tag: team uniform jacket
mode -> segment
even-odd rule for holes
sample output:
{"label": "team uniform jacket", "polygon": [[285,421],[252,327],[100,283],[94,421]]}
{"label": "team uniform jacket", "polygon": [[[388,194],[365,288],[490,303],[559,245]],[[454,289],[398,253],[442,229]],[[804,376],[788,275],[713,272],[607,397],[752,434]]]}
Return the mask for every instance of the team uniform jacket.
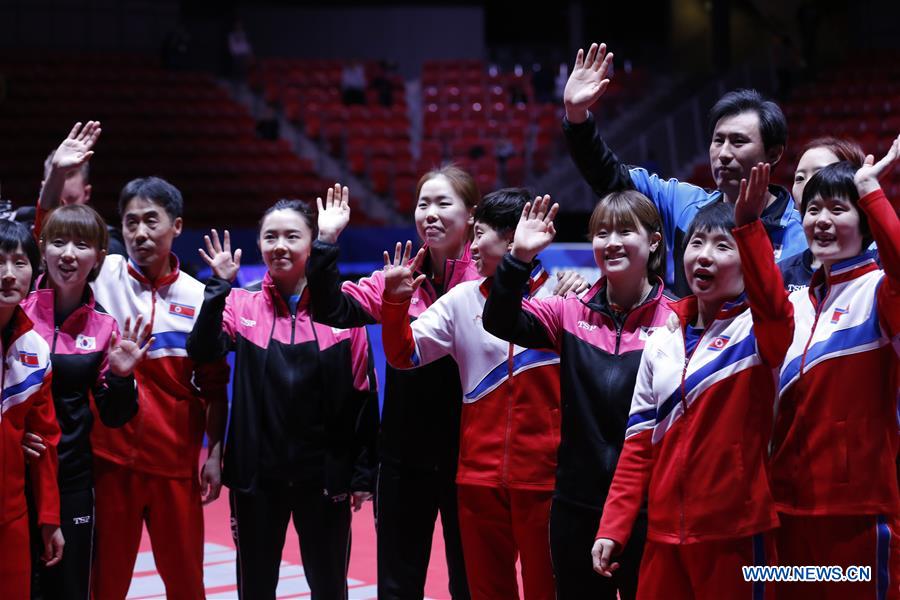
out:
{"label": "team uniform jacket", "polygon": [[133,376],[119,377],[110,372],[108,366],[108,352],[111,336],[119,331],[115,319],[96,304],[91,291],[87,287],[85,302],[69,315],[61,325],[54,325],[54,290],[42,286],[43,277],[38,279],[35,291],[22,303],[22,307],[34,324],[34,330],[49,342],[54,375],[52,386],[52,392],[56,415],[61,431],[61,438],[57,448],[59,463],[59,487],[62,492],[90,489],[93,484],[93,457],[90,438],[94,417],[90,404],[91,396],[101,420],[106,427],[121,427],[138,412],[137,394]]}
{"label": "team uniform jacket", "polygon": [[[323,487],[331,497],[349,492],[355,461],[363,450],[358,442],[372,432],[369,440],[374,444],[374,431],[377,426],[377,390],[367,334],[363,328],[338,329],[312,322],[308,307],[308,292],[304,292],[293,315],[267,273],[260,291],[233,289],[228,281],[213,276],[207,282],[204,302],[196,325],[188,341],[189,355],[202,362],[219,359],[230,350],[235,350],[235,379],[229,431],[225,448],[223,480],[233,491],[254,492],[261,486],[306,484]],[[373,488],[374,464],[360,464],[353,491]]]}
{"label": "team uniform jacket", "polygon": [[[482,315],[491,280],[483,279],[459,284],[440,298],[410,324],[408,303],[383,303],[385,353],[390,364],[396,368],[409,369],[424,366],[449,355],[457,361],[463,389],[460,450],[457,483],[462,484],[549,491],[553,489],[559,433],[559,356],[553,351],[528,349],[508,343],[486,332],[482,324]],[[548,295],[546,271],[536,268],[528,285],[521,288],[527,296]],[[423,403],[432,402],[427,395],[418,400]]]}
{"label": "team uniform jacket", "polygon": [[664,326],[671,312],[668,298],[663,295],[661,282],[656,283],[647,301],[621,317],[614,314],[606,301],[606,282],[602,279],[580,298],[575,295],[523,300],[520,291],[531,267],[507,254],[498,268],[484,314],[485,329],[504,339],[526,347],[551,349],[560,355],[562,420],[555,494],[556,499],[594,509],[602,508],[622,446],[635,379],[645,340],[655,328]]}
{"label": "team uniform jacket", "polygon": [[206,365],[197,365],[187,355],[185,345],[203,298],[203,284],[178,269],[177,259],[172,255],[172,273],[155,282],[150,282],[130,259],[114,255],[106,258],[98,278],[91,285],[96,299],[122,326],[126,319],[143,315],[145,323],[150,322],[155,341],[146,359],[135,370],[140,410],[124,427],[111,429],[100,424],[94,428],[91,439],[95,455],[116,464],[153,475],[172,478],[187,478],[196,476],[206,420],[207,402],[227,402],[228,367],[224,360]]}
{"label": "team uniform jacket", "polygon": [[772,486],[779,512],[801,515],[897,515],[900,510],[895,464],[898,448],[898,354],[900,341],[900,223],[882,191],[878,190],[861,199],[858,205],[866,212],[885,271],[879,270],[870,251],[833,265],[828,271],[817,270],[808,289],[790,294],[796,317],[796,329],[780,374],[780,397],[774,430],[771,472]]}
{"label": "team uniform jacket", "polygon": [[[391,464],[424,472],[445,471],[452,473],[456,470],[459,450],[461,402],[462,390],[457,364],[448,356],[421,368],[407,371],[395,369],[388,365],[386,369],[385,395],[380,424],[378,447],[380,459]],[[317,322],[344,328],[357,327],[382,322],[383,273],[379,270],[357,282],[341,282],[337,264],[339,250],[337,245],[314,241],[307,269],[307,278],[312,312]],[[462,282],[480,278],[467,248],[461,259],[446,260],[443,284],[439,287],[426,280],[413,295],[408,316],[415,319],[443,294]],[[422,271],[429,272],[427,255]],[[430,401],[422,402],[422,393],[427,393]]]}
{"label": "team uniform jacket", "polygon": [[2,344],[2,394],[0,398],[0,480],[0,526],[22,517],[27,511],[25,491],[26,463],[21,445],[25,431],[36,434],[44,440],[46,449],[41,458],[29,464],[37,514],[37,521],[41,524],[56,525],[60,523],[56,446],[61,436],[53,406],[51,383],[50,347],[33,326],[23,310],[17,306],[10,326],[11,332],[7,342]]}
{"label": "team uniform jacket", "polygon": [[[709,192],[697,186],[674,179],[663,179],[640,168],[627,168],[600,137],[593,115],[585,123],[571,124],[564,118],[563,129],[571,156],[585,179],[600,198],[613,191],[625,189],[635,189],[648,197],[657,207],[662,218],[667,246],[666,284],[681,297],[690,293],[683,271],[683,247],[687,230],[699,210],[712,202],[725,201],[719,190]],[[769,190],[776,198],[763,212],[761,218],[770,239],[776,261],[802,252],[807,246],[800,215],[788,190],[780,186],[770,185]]]}
{"label": "team uniform jacket", "polygon": [[644,499],[648,498],[648,540],[674,545],[746,537],[778,526],[778,520],[767,477],[767,447],[772,429],[773,410],[777,391],[777,371],[789,343],[793,325],[791,306],[784,295],[778,270],[770,257],[772,249],[760,220],[734,230],[742,260],[746,294],[722,306],[715,320],[706,327],[691,357],[686,357],[685,327],[697,318],[697,299],[692,295],[672,305],[676,315],[669,327],[658,329],[647,341],[637,378],[624,447],[604,510],[597,536],[625,545],[635,517]]}

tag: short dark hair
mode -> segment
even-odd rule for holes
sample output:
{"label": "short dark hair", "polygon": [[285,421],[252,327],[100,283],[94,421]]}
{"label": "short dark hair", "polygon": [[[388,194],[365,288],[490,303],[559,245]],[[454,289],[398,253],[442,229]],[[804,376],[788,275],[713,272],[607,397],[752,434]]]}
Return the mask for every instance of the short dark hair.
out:
{"label": "short dark hair", "polygon": [[130,181],[123,187],[119,197],[118,208],[120,217],[124,216],[125,209],[128,203],[136,197],[145,199],[162,207],[172,220],[182,217],[183,211],[183,201],[181,192],[173,185],[159,177],[152,176],[143,178],[137,178]]}
{"label": "short dark hair", "polygon": [[263,223],[267,216],[276,211],[283,210],[293,210],[302,217],[312,233],[312,237],[316,239],[318,232],[316,214],[308,203],[298,199],[280,199],[264,212],[258,223],[257,232],[257,238],[261,232]]}
{"label": "short dark hair", "polygon": [[787,141],[787,124],[786,119],[779,105],[772,101],[765,98],[757,91],[753,89],[740,89],[728,92],[719,99],[709,112],[708,117],[709,134],[711,137],[718,122],[723,118],[747,112],[755,112],[758,116],[761,137],[766,151],[775,146],[785,146]]}
{"label": "short dark hair", "polygon": [[32,270],[32,286],[39,273],[40,263],[40,253],[36,242],[29,228],[17,221],[0,220],[0,250],[7,253],[16,252],[20,246],[30,262]]}
{"label": "short dark hair", "polygon": [[848,161],[841,161],[822,168],[810,178],[804,189],[800,208],[801,215],[805,216],[809,203],[816,198],[838,198],[847,200],[856,208],[859,214],[859,226],[863,237],[862,252],[874,241],[868,222],[866,213],[859,208],[859,196],[854,178],[857,168],[854,164]]}
{"label": "short dark hair", "polygon": [[730,235],[735,226],[734,215],[734,208],[732,204],[720,200],[706,205],[699,210],[690,224],[684,239],[682,250],[686,249],[693,235],[698,232],[724,231]]}
{"label": "short dark hair", "polygon": [[489,226],[499,234],[504,235],[510,232],[514,231],[521,217],[525,204],[535,198],[526,188],[502,188],[484,196],[474,212],[474,221],[483,223]]}

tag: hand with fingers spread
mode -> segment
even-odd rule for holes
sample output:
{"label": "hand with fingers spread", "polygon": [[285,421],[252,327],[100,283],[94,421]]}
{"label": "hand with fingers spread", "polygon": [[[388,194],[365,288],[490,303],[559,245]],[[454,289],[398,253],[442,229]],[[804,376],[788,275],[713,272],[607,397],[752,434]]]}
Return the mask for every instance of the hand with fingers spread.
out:
{"label": "hand with fingers spread", "polygon": [[232,255],[230,236],[229,230],[224,230],[222,243],[221,243],[216,229],[212,229],[210,235],[203,236],[207,251],[198,248],[199,255],[213,271],[215,276],[230,282],[234,281],[240,268],[240,262],[242,254],[242,249],[236,249]]}
{"label": "hand with fingers spread", "polygon": [[93,156],[92,148],[100,136],[101,130],[99,121],[89,121],[82,127],[82,122],[77,122],[67,137],[54,152],[51,163],[53,168],[65,172],[78,168]]}
{"label": "hand with fingers spread", "polygon": [[569,77],[564,90],[564,101],[567,119],[574,124],[584,122],[588,117],[588,110],[605,92],[611,80],[607,77],[614,55],[607,52],[606,44],[599,44],[593,43],[585,56],[583,49],[579,49],[573,70]]}
{"label": "hand with fingers spread", "polygon": [[349,193],[348,187],[337,184],[327,190],[325,202],[323,205],[321,197],[317,198],[318,216],[318,241],[332,244],[336,243],[341,233],[347,226],[350,220]]}
{"label": "hand with fingers spread", "polygon": [[900,157],[900,135],[893,142],[888,152],[881,160],[876,163],[872,154],[868,155],[863,165],[857,172],[854,178],[860,198],[880,187],[879,179],[887,175],[893,168]]}
{"label": "hand with fingers spread", "polygon": [[151,329],[150,322],[143,326],[143,315],[139,315],[136,320],[132,329],[131,324],[131,317],[127,318],[122,333],[118,336],[114,333],[111,338],[108,354],[109,369],[116,376],[125,377],[131,375],[138,364],[145,359],[156,338],[150,337]]}
{"label": "hand with fingers spread", "polygon": [[760,163],[751,169],[749,181],[745,179],[741,179],[739,195],[735,203],[734,214],[735,226],[740,227],[759,219],[767,204],[769,196],[768,187],[770,175],[770,165],[766,163]]}
{"label": "hand with fingers spread", "polygon": [[593,563],[593,567],[596,572],[606,577],[612,577],[614,572],[619,568],[619,563],[611,563],[611,558],[617,544],[612,540],[604,538],[600,538],[595,541],[591,552]]}
{"label": "hand with fingers spread", "polygon": [[412,241],[406,241],[405,249],[399,241],[396,245],[393,262],[386,250],[384,254],[384,279],[385,285],[383,295],[384,300],[395,303],[402,303],[409,300],[425,279],[425,274],[415,275],[424,259],[425,249],[421,248],[410,263]]}
{"label": "hand with fingers spread", "polygon": [[46,450],[46,446],[43,439],[39,435],[29,432],[25,432],[21,445],[26,458],[30,460],[36,460],[41,458]]}
{"label": "hand with fingers spread", "polygon": [[512,249],[513,257],[523,262],[529,263],[533,261],[536,255],[552,243],[556,233],[553,221],[559,209],[559,205],[555,203],[550,207],[551,198],[548,194],[542,197],[538,196],[533,203],[526,203],[515,232]]}

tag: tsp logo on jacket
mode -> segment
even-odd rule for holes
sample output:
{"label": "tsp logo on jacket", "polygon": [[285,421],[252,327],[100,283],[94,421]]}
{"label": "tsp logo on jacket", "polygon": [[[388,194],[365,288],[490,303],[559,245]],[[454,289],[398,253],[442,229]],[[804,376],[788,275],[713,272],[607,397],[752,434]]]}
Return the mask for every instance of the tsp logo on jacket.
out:
{"label": "tsp logo on jacket", "polygon": [[841,318],[844,314],[848,314],[849,310],[849,306],[846,308],[842,308],[836,307],[833,312],[831,319],[831,324],[838,324]]}
{"label": "tsp logo on jacket", "polygon": [[20,351],[19,355],[20,361],[22,364],[28,367],[35,368],[40,367],[37,353],[32,353],[25,351]]}
{"label": "tsp logo on jacket", "polygon": [[730,336],[721,335],[717,337],[712,340],[707,349],[718,352],[724,349],[730,340]]}
{"label": "tsp logo on jacket", "polygon": [[190,306],[176,303],[172,302],[174,303],[170,303],[169,309],[169,313],[174,315],[183,317],[191,319],[195,317],[195,307]]}

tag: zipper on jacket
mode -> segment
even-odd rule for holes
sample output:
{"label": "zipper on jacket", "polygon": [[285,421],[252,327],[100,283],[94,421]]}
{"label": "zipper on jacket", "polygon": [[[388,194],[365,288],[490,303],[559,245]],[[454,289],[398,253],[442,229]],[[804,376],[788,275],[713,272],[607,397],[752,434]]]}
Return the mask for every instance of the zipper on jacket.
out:
{"label": "zipper on jacket", "polygon": [[[698,340],[693,352],[688,356],[686,333],[684,327],[682,327],[683,344],[685,352],[685,357],[680,386],[682,407],[684,412],[683,416],[685,427],[687,426],[688,409],[685,390],[686,373],[691,359],[696,351],[701,347],[701,343],[705,334],[709,328],[705,327]],[[685,485],[686,470],[685,467],[684,450],[683,445],[679,447],[680,453],[679,497],[680,528],[679,537],[682,544],[686,540],[685,526],[686,519],[685,514],[685,493],[684,489]]]}
{"label": "zipper on jacket", "polygon": [[60,329],[58,325],[55,325],[54,332],[51,349],[51,353],[55,353],[56,346],[59,330]]}
{"label": "zipper on jacket", "polygon": [[615,355],[619,355],[620,344],[622,331],[624,326],[624,320],[620,323],[616,321],[616,335],[615,352],[614,350]]}
{"label": "zipper on jacket", "polygon": [[290,343],[293,345],[295,341],[296,316],[296,312],[291,313],[291,319],[292,327]]}
{"label": "zipper on jacket", "polygon": [[821,301],[816,308],[816,313],[809,337],[804,348],[798,377],[802,377],[804,373],[808,349],[816,332],[817,326],[822,310],[826,303],[831,290],[830,285]]}

